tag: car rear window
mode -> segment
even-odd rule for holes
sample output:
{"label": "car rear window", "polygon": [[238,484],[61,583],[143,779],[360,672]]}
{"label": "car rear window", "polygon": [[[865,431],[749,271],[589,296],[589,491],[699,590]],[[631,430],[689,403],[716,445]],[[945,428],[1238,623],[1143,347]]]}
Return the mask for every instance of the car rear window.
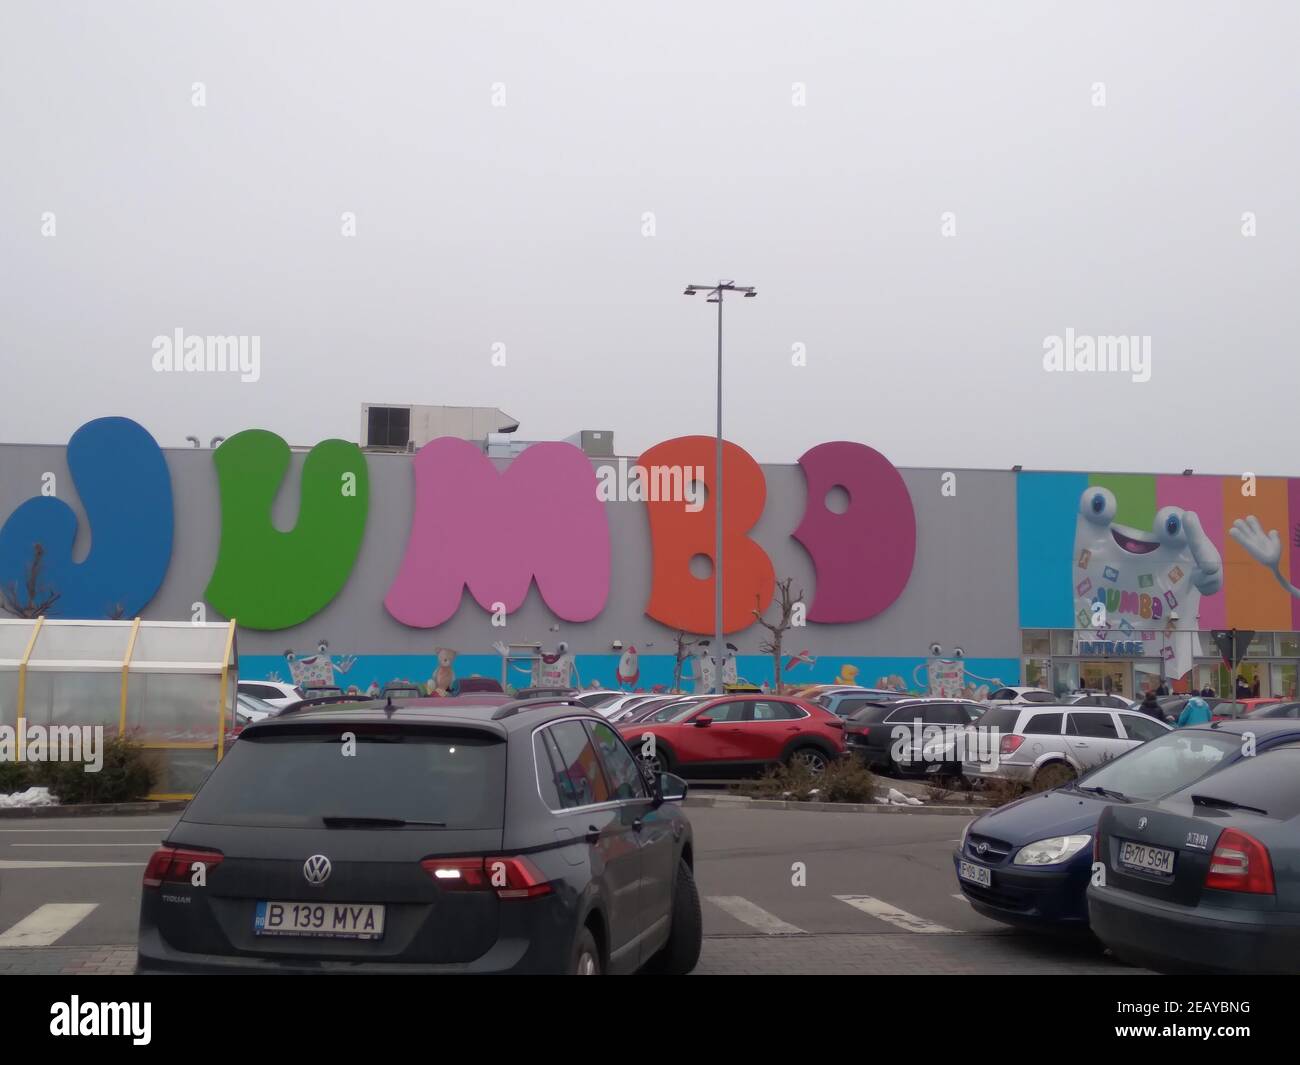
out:
{"label": "car rear window", "polygon": [[[320,827],[325,817],[373,818],[436,821],[451,829],[500,828],[503,822],[506,740],[475,729],[417,729],[367,725],[244,732],[213,771],[186,810],[183,820],[201,823],[260,826]],[[356,736],[353,754],[347,754],[341,737],[345,730]]]}
{"label": "car rear window", "polygon": [[895,705],[895,701],[883,703],[870,703],[855,712],[851,716],[851,720],[858,723],[871,724],[882,722]]}
{"label": "car rear window", "polygon": [[978,718],[976,724],[981,730],[991,729],[1006,733],[1013,732],[1023,708],[1019,706],[993,707]]}

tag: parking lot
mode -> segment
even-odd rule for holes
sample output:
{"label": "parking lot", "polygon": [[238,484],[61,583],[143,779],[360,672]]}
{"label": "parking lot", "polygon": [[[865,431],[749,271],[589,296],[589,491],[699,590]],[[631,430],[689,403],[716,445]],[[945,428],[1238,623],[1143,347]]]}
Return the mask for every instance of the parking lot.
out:
{"label": "parking lot", "polygon": [[[1094,944],[1061,942],[1011,931],[972,912],[958,892],[949,856],[966,821],[962,817],[912,813],[895,815],[692,806],[688,809],[696,834],[696,872],[703,905],[705,944],[697,973],[996,974],[1078,973],[1133,974],[1139,971],[1111,961]],[[142,869],[176,815],[0,819],[0,973],[117,973],[132,971]]]}

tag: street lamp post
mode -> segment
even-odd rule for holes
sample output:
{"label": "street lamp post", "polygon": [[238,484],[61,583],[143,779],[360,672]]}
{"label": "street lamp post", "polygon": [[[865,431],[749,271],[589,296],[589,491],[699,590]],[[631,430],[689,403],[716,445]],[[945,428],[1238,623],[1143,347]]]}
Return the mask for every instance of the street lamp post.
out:
{"label": "street lamp post", "polygon": [[737,286],[734,281],[722,280],[712,285],[687,285],[684,294],[692,297],[698,292],[710,293],[707,301],[718,304],[716,423],[716,450],[714,483],[712,489],[715,508],[715,549],[713,563],[715,590],[715,639],[714,650],[715,676],[714,689],[717,694],[723,691],[722,675],[725,656],[723,613],[723,418],[722,389],[723,351],[722,345],[723,299],[726,292],[740,293],[746,298],[756,297],[757,293],[753,286]]}

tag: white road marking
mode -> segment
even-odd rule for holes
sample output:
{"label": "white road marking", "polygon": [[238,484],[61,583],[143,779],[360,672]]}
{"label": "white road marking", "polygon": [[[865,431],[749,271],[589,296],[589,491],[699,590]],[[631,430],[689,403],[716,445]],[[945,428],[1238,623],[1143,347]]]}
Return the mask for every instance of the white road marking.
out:
{"label": "white road marking", "polygon": [[0,948],[39,947],[53,944],[97,908],[98,903],[50,903],[41,906],[0,935]]}
{"label": "white road marking", "polygon": [[964,894],[959,892],[952,895],[953,898],[966,902],[970,902]]}
{"label": "white road marking", "polygon": [[862,895],[836,895],[835,898],[871,916],[910,932],[925,933],[952,934],[955,930],[933,923],[874,897]]}
{"label": "white road marking", "polygon": [[54,842],[32,843],[11,843],[6,846],[17,848],[22,847],[50,847],[59,848],[82,847],[102,848],[125,847],[143,847],[154,848],[158,845],[154,843],[144,843],[115,841],[109,841],[101,843],[66,843]]}
{"label": "white road marking", "polygon": [[807,935],[806,931],[784,921],[741,896],[708,896],[706,900],[712,903],[737,920],[768,935]]}
{"label": "white road marking", "polygon": [[0,834],[14,834],[25,833],[42,834],[69,833],[84,834],[93,832],[118,834],[127,833],[141,833],[145,832],[155,834],[161,839],[165,833],[160,827],[131,829],[121,828],[20,828],[16,829],[0,828]]}
{"label": "white road marking", "polygon": [[116,867],[123,867],[144,868],[147,863],[131,862],[85,861],[26,860],[0,860],[0,870],[47,869],[66,869]]}

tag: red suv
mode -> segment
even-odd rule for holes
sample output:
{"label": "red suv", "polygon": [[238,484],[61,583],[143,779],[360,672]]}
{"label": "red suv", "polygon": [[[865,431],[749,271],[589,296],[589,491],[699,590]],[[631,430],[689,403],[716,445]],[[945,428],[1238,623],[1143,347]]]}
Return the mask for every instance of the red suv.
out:
{"label": "red suv", "polygon": [[685,706],[668,721],[647,721],[619,726],[620,735],[636,754],[641,755],[648,735],[654,735],[653,754],[642,757],[656,772],[670,772],[685,777],[736,776],[759,771],[774,764],[802,760],[816,773],[845,753],[844,721],[821,707],[804,700],[788,696],[731,693]]}

